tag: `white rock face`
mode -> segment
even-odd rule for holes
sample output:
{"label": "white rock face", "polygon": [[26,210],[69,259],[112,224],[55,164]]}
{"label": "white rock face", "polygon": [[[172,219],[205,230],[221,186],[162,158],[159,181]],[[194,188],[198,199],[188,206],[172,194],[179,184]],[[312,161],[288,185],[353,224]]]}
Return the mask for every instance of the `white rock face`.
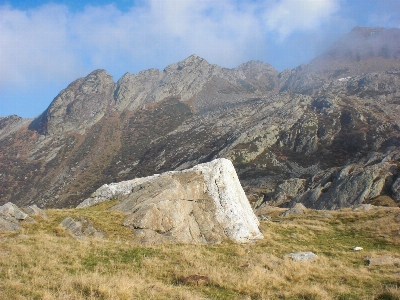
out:
{"label": "white rock face", "polygon": [[[150,180],[150,176],[145,178],[139,178],[131,180],[121,182],[117,183],[105,184],[98,189],[92,194],[90,198],[88,198],[78,205],[77,208],[89,207],[101,202],[109,200],[116,199],[120,198],[131,193],[132,188],[136,186],[144,181]],[[154,175],[153,177],[157,177],[160,175]]]}
{"label": "white rock face", "polygon": [[252,209],[241,185],[231,161],[224,159],[218,159],[209,163],[201,164],[194,167],[193,170],[200,170],[204,177],[208,192],[214,201],[216,208],[216,216],[219,223],[224,225],[227,236],[232,239],[239,242],[244,242],[250,239],[257,238],[262,238],[262,235],[258,228],[259,222]]}
{"label": "white rock face", "polygon": [[239,242],[248,242],[263,237],[258,227],[259,222],[251,207],[240,183],[232,163],[226,159],[217,159],[212,162],[201,164],[187,170],[167,172],[162,174],[103,186],[94,193],[92,197],[81,203],[78,207],[86,207],[102,201],[118,198],[123,200],[111,209],[119,210],[128,214],[123,225],[133,227],[138,238],[145,243],[168,242],[201,243],[217,243],[227,238]]}

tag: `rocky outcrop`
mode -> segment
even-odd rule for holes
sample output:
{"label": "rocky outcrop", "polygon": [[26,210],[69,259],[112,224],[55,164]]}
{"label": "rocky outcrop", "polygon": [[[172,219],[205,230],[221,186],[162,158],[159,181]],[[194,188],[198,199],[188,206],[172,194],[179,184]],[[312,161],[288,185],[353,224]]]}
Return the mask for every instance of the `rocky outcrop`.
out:
{"label": "rocky outcrop", "polygon": [[46,212],[38,207],[37,206],[35,203],[34,205],[26,206],[28,207],[23,207],[22,210],[26,213],[31,216],[38,216],[45,220],[49,220],[48,219]]}
{"label": "rocky outcrop", "polygon": [[278,206],[279,206],[288,202],[290,202],[293,197],[305,191],[306,180],[304,179],[295,178],[291,178],[278,185],[275,191],[275,195],[273,196],[273,200],[269,203]]}
{"label": "rocky outcrop", "polygon": [[88,219],[83,218],[82,217],[80,221],[77,221],[71,217],[66,217],[60,224],[61,227],[67,232],[77,239],[83,239],[87,237],[97,238],[98,239],[103,239],[105,236],[103,232],[93,227],[93,226]]}
{"label": "rocky outcrop", "polygon": [[32,119],[25,119],[20,117],[16,115],[10,115],[12,116],[4,117],[0,117],[0,140],[1,140],[13,133],[17,131],[24,126],[27,126],[31,121],[32,123]]}
{"label": "rocky outcrop", "polygon": [[[208,163],[202,164],[186,170],[169,172],[140,179],[131,185],[131,192],[124,196],[120,194],[122,201],[110,209],[121,211],[129,215],[124,220],[123,225],[131,227],[135,230],[135,238],[138,242],[145,243],[175,242],[182,243],[218,243],[225,239],[229,239],[239,242],[247,242],[262,238],[262,235],[258,228],[259,222],[253,212],[239,181],[232,163],[226,159],[218,159]],[[108,186],[108,190],[119,188],[114,185]],[[107,194],[103,185],[101,195]],[[122,183],[123,190],[127,183]],[[91,201],[85,201],[87,206]],[[109,195],[115,195],[111,191]]]}
{"label": "rocky outcrop", "polygon": [[298,195],[291,200],[292,206],[296,203],[303,203],[307,208],[324,209],[337,209],[355,206],[364,202],[375,198],[382,194],[388,194],[396,199],[397,191],[398,177],[400,166],[400,151],[396,148],[387,151],[385,154],[379,153],[372,153],[367,157],[359,162],[347,165],[342,168],[334,168],[323,171],[315,175],[310,181],[305,192]]}
{"label": "rocky outcrop", "polygon": [[22,229],[21,223],[22,221],[29,222],[36,222],[30,215],[40,215],[47,218],[47,217],[44,211],[40,209],[35,205],[28,208],[25,212],[14,204],[10,202],[0,206],[0,232],[16,232]]}
{"label": "rocky outcrop", "polygon": [[35,120],[31,126],[32,129],[37,129],[40,133],[48,135],[59,135],[65,132],[76,132],[83,134],[85,130],[95,124],[105,115],[108,105],[111,101],[114,88],[114,79],[104,70],[95,70],[85,78],[81,78],[73,82],[54,99],[48,108],[40,117]]}

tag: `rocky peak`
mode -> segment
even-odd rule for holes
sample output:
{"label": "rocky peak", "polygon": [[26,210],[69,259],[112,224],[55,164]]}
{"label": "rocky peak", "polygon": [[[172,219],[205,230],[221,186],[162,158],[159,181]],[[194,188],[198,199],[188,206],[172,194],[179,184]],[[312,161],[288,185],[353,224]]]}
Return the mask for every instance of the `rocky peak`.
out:
{"label": "rocky peak", "polygon": [[400,29],[387,29],[380,27],[373,28],[365,27],[357,27],[334,43],[326,52],[314,59],[308,65],[303,65],[294,69],[283,84],[281,91],[288,90],[300,93],[309,93],[321,87],[328,82],[338,79],[347,79],[356,76],[363,76],[368,73],[377,72],[398,72],[400,69]]}
{"label": "rocky peak", "polygon": [[82,134],[86,128],[90,127],[101,119],[105,113],[106,108],[111,100],[114,87],[113,77],[104,70],[95,70],[86,77],[78,79],[72,83],[56,97],[45,112],[40,117],[36,119],[34,123],[38,124],[39,131],[47,135],[59,135],[64,132],[74,131]]}
{"label": "rocky peak", "polygon": [[338,59],[344,59],[352,61],[354,60],[359,61],[364,58],[373,57],[382,57],[387,59],[392,58],[396,58],[400,56],[400,29],[387,29],[380,27],[371,28],[367,27],[355,27],[351,32],[341,38],[329,48],[323,56]]}
{"label": "rocky peak", "polygon": [[24,125],[28,124],[33,119],[25,119],[19,116],[15,115],[11,115],[11,116],[4,117],[0,117],[0,140],[4,138],[10,134],[16,131],[22,127]]}
{"label": "rocky peak", "polygon": [[184,60],[177,63],[178,67],[178,70],[183,70],[181,69],[189,67],[191,68],[195,68],[201,66],[203,67],[206,66],[210,65],[206,60],[194,54]]}

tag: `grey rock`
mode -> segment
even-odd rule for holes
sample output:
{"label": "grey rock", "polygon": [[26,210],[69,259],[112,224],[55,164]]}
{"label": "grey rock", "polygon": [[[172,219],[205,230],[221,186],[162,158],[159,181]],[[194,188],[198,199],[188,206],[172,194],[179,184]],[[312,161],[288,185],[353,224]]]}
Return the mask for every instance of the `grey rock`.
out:
{"label": "grey rock", "polygon": [[353,206],[353,211],[369,211],[377,207],[373,206],[375,205],[367,204],[360,204]]}
{"label": "grey rock", "polygon": [[[359,162],[347,165],[342,168],[334,168],[319,172],[311,180],[305,192],[297,195],[292,199],[291,204],[298,203],[302,203],[310,208],[319,209],[337,209],[356,206],[363,203],[366,200],[370,200],[387,191],[387,184],[393,176],[398,173],[398,166],[396,161],[391,160],[399,151],[395,149],[376,159],[372,159],[368,157],[359,161]],[[395,185],[396,181],[392,186],[392,190]]]}
{"label": "grey rock", "polygon": [[284,257],[287,257],[293,259],[291,260],[300,261],[313,261],[318,258],[318,256],[312,252],[293,252],[295,253],[290,253],[285,255]]}
{"label": "grey rock", "polygon": [[138,180],[137,185],[132,187],[131,193],[125,196],[120,203],[111,208],[128,214],[122,225],[132,227],[135,231],[135,240],[141,243],[158,243],[169,242],[192,243],[218,243],[225,239],[231,239],[237,242],[248,242],[263,238],[258,226],[259,222],[254,214],[237,177],[235,170],[231,162],[226,159],[218,159],[209,163],[201,164],[189,169],[181,171],[174,171],[152,176]]}
{"label": "grey rock", "polygon": [[89,220],[83,218],[79,221],[77,221],[70,217],[68,217],[63,220],[60,224],[64,229],[75,237],[78,238],[92,237],[100,239],[102,239],[105,237],[104,233],[98,230],[91,225]]}
{"label": "grey rock", "polygon": [[300,203],[296,203],[293,207],[289,209],[280,215],[282,217],[284,217],[294,215],[302,215],[306,213],[307,209],[304,205]]}
{"label": "grey rock", "polygon": [[393,194],[392,195],[394,196],[392,196],[395,201],[400,202],[400,177],[398,178],[397,178],[395,182],[393,184],[391,189],[392,189]]}
{"label": "grey rock", "polygon": [[31,216],[40,216],[42,219],[47,220],[48,220],[48,218],[46,212],[38,207],[37,206],[35,203],[34,205],[26,206],[28,207],[23,207],[22,210],[26,213]]}
{"label": "grey rock", "polygon": [[17,220],[25,220],[28,216],[28,214],[27,214],[22,211],[14,204],[10,202],[9,202],[0,207],[0,214],[7,215],[16,219]]}
{"label": "grey rock", "polygon": [[22,229],[22,228],[18,221],[14,218],[8,215],[4,215],[0,213],[0,232],[17,232]]}
{"label": "grey rock", "polygon": [[391,265],[400,265],[400,258],[397,258],[389,256],[379,256],[377,257],[372,257],[368,259],[369,265],[370,266],[374,266]]}
{"label": "grey rock", "polygon": [[272,219],[268,216],[262,215],[259,215],[258,217],[260,221],[269,221]]}
{"label": "grey rock", "polygon": [[293,178],[291,179],[285,180],[285,181],[277,186],[273,200],[269,203],[273,203],[273,204],[278,206],[290,201],[293,197],[300,193],[304,192],[306,184],[306,179]]}

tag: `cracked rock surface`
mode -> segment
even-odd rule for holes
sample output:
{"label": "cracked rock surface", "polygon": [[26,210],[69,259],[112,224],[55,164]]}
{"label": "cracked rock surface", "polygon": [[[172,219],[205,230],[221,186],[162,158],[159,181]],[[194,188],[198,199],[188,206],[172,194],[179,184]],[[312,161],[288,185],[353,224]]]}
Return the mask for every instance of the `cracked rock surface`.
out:
{"label": "cracked rock surface", "polygon": [[[259,222],[253,212],[246,196],[241,186],[232,163],[226,159],[217,159],[208,163],[200,164],[188,170],[167,172],[160,175],[151,176],[137,180],[130,193],[124,196],[121,202],[110,209],[122,211],[128,215],[122,225],[134,228],[136,241],[145,244],[168,242],[189,243],[208,243],[213,244],[218,243],[225,239],[230,239],[237,242],[249,242],[263,237],[258,228]],[[119,184],[114,184],[109,188],[117,189]],[[125,182],[120,184],[123,190],[126,186]]]}

